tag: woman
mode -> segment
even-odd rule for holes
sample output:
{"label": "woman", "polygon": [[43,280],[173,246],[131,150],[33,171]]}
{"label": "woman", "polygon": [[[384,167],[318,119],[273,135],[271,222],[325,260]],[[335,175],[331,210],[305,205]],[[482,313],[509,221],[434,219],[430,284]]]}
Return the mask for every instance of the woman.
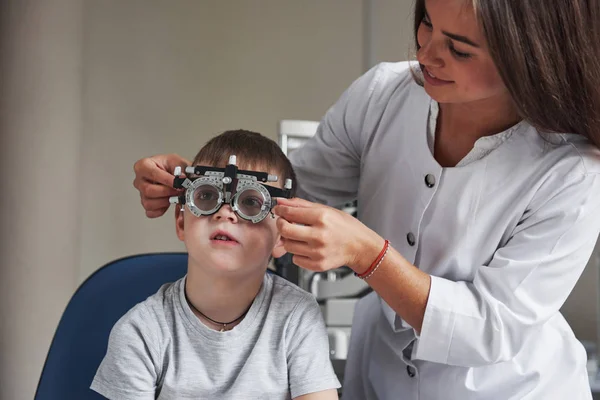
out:
{"label": "woman", "polygon": [[[315,138],[291,156],[300,184],[300,197],[333,206],[357,198],[359,221],[333,208],[298,199],[280,201],[274,212],[280,216],[278,227],[297,266],[320,271],[347,264],[375,290],[360,301],[356,308],[343,390],[345,399],[592,399],[586,371],[586,353],[559,311],[586,265],[600,231],[600,33],[599,1],[593,0],[552,1],[546,0],[416,0],[415,29],[418,64],[381,64],[357,80],[325,115]],[[185,161],[173,155],[140,160],[136,165],[136,182],[149,217],[165,213],[170,190],[152,182],[170,185],[172,166]]]}

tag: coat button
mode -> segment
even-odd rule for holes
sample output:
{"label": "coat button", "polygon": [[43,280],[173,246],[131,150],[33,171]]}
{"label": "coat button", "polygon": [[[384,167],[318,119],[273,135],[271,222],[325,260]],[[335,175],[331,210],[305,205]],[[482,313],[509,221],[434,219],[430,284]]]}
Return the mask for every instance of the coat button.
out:
{"label": "coat button", "polygon": [[435,176],[432,174],[427,174],[425,177],[425,183],[428,188],[431,188],[435,186]]}
{"label": "coat button", "polygon": [[409,365],[407,365],[407,372],[408,376],[412,378],[415,377],[416,373],[416,372],[415,368],[414,368]]}
{"label": "coat button", "polygon": [[407,241],[410,246],[414,246],[416,242],[415,235],[411,232],[410,231],[407,235]]}

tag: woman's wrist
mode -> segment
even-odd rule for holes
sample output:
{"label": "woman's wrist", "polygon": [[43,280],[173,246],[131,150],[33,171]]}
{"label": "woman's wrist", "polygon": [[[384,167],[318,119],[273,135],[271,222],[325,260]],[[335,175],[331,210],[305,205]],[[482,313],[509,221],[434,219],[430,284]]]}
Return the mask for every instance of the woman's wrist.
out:
{"label": "woman's wrist", "polygon": [[358,275],[362,275],[369,269],[372,264],[378,257],[386,244],[386,240],[381,237],[374,232],[370,232],[371,234],[366,237],[361,241],[357,241],[357,247],[355,251],[355,258],[348,266]]}

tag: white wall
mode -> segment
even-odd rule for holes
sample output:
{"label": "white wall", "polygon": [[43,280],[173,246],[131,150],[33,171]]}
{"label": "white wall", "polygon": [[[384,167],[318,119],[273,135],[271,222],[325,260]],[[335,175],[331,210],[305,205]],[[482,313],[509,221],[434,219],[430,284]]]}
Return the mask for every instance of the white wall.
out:
{"label": "white wall", "polygon": [[82,4],[80,0],[31,1],[15,0],[3,2],[0,14],[0,167],[2,171],[0,205],[0,377],[0,399],[12,400],[31,399],[52,335],[62,311],[75,287],[78,273],[80,187],[79,182],[81,132]]}
{"label": "white wall", "polygon": [[156,220],[147,220],[131,183],[133,179],[132,165],[136,159],[156,153],[173,152],[192,158],[204,142],[223,130],[241,128],[256,130],[276,139],[277,122],[281,119],[318,119],[349,83],[361,73],[362,41],[360,0],[317,1],[243,0],[222,2],[192,1],[104,0],[88,2],[86,11],[85,66],[85,109],[82,167],[90,181],[83,194],[82,235],[80,281],[104,263],[127,254],[184,249],[176,240],[172,215]]}
{"label": "white wall", "polygon": [[[235,0],[221,1],[167,0],[14,0],[3,3],[0,24],[0,146],[4,193],[0,199],[2,239],[0,247],[0,399],[31,399],[57,320],[75,287],[104,263],[129,254],[184,249],[175,238],[172,215],[154,220],[146,219],[132,185],[134,160],[153,153],[175,152],[191,158],[204,141],[224,129],[241,128],[256,130],[275,138],[278,119],[320,119],[328,107],[368,64],[381,60],[405,60],[412,47],[411,0],[374,0],[369,13],[363,0]],[[595,324],[597,268],[588,269],[564,309],[578,336],[594,340]],[[373,47],[365,54],[365,22],[372,26]]]}

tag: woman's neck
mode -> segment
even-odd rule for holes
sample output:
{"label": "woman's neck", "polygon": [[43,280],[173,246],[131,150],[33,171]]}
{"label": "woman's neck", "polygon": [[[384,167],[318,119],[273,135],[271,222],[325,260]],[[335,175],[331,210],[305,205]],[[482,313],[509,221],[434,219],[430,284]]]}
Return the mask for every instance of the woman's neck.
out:
{"label": "woman's neck", "polygon": [[475,143],[479,138],[496,134],[504,131],[518,123],[521,119],[510,99],[499,100],[494,98],[489,100],[470,103],[445,103],[439,104],[439,113],[436,127],[434,147],[434,157],[442,167],[453,167],[473,149]]}
{"label": "woman's neck", "polygon": [[475,141],[481,137],[493,135],[504,131],[518,123],[521,119],[510,97],[505,95],[469,103],[445,103],[439,104],[440,114],[438,120],[438,125],[443,131],[457,135],[466,136]]}

